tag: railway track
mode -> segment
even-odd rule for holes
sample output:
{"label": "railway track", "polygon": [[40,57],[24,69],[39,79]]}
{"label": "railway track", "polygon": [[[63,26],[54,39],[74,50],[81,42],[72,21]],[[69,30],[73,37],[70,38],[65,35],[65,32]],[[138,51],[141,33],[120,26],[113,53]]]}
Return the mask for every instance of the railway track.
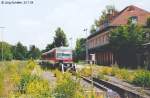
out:
{"label": "railway track", "polygon": [[[82,79],[91,85],[92,85],[92,83],[93,83],[93,87],[98,89],[104,92],[104,98],[121,98],[120,95],[118,93],[106,87],[103,85],[95,81],[92,80],[92,79],[83,76],[81,76]],[[92,81],[93,81],[93,82]]]}
{"label": "railway track", "polygon": [[[95,82],[92,83],[94,84],[92,87],[91,82],[93,81],[85,77],[81,76],[80,79],[80,85],[82,86],[85,93],[87,95],[92,92],[94,92],[98,95],[99,93],[99,96],[95,98],[120,98],[122,97],[117,97],[117,94],[111,91],[111,90],[100,84]],[[56,82],[56,78],[54,74],[54,73],[47,71],[48,72],[44,72],[42,75],[43,78],[46,79],[51,83],[52,83],[51,81],[53,81],[53,83],[54,85],[53,86],[57,83],[54,82]],[[73,74],[72,78],[75,80],[76,80],[76,78]],[[99,97],[102,96],[104,97]]]}
{"label": "railway track", "polygon": [[[93,86],[92,84],[92,80],[91,79],[86,77],[80,76],[81,80],[80,79],[80,84],[83,88],[84,90],[87,94],[91,92],[96,92],[94,93],[99,94],[99,96],[103,95],[105,97],[95,97],[98,98],[121,98],[118,93],[117,93],[101,84],[95,81],[93,81]],[[56,78],[54,74],[53,73],[45,72],[42,77],[49,80],[50,81],[56,80]],[[75,81],[75,75],[72,75],[74,79]]]}
{"label": "railway track", "polygon": [[[100,80],[96,78],[93,78],[93,81],[92,79],[88,77],[81,76],[79,77],[83,80],[81,80],[81,84],[86,92],[91,92],[92,90],[91,88],[93,87],[95,92],[103,92],[105,93],[105,97],[103,98],[145,98],[149,98],[149,96],[147,97],[147,95],[143,94],[140,93],[142,92],[137,92],[136,90],[132,90],[129,88],[127,88],[127,86],[117,84],[119,83],[114,83],[111,81],[112,82]],[[78,70],[82,68],[81,66],[78,66],[79,67],[76,69],[78,73]],[[73,74],[76,73],[73,69],[72,72],[73,70]],[[96,98],[100,98],[99,97],[96,97]],[[72,76],[75,77],[75,75]],[[101,98],[102,98],[104,97],[100,97]]]}

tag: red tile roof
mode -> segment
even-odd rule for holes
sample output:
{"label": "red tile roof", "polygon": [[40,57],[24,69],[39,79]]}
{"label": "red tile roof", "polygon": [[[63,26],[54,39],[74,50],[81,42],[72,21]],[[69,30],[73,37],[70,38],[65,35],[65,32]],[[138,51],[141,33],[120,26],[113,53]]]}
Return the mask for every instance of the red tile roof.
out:
{"label": "red tile roof", "polygon": [[150,17],[150,13],[149,12],[135,6],[131,5],[132,6],[129,6],[122,10],[110,23],[111,26],[116,26],[123,25],[127,24],[128,20],[131,16],[137,16],[138,18],[138,24],[141,25],[145,25],[146,22],[148,17]]}
{"label": "red tile roof", "polygon": [[111,19],[110,24],[106,27],[104,29],[102,24],[100,27],[103,27],[99,30],[101,31],[98,31],[88,37],[88,39],[89,39],[101,33],[103,33],[104,30],[108,30],[110,28],[122,25],[126,25],[128,22],[129,18],[133,16],[137,16],[138,18],[137,24],[138,23],[140,25],[146,26],[145,25],[148,17],[150,17],[150,12],[147,11],[137,7],[133,5],[129,5],[131,6],[128,6],[118,13],[113,17],[115,18]]}

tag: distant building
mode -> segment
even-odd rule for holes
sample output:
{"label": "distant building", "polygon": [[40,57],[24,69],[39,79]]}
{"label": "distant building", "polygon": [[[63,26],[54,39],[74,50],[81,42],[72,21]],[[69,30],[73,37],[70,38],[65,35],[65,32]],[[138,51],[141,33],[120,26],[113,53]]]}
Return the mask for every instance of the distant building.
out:
{"label": "distant building", "polygon": [[111,30],[117,27],[122,25],[126,25],[127,24],[129,19],[131,19],[131,22],[137,24],[145,26],[146,24],[147,18],[150,17],[150,13],[149,12],[135,6],[132,5],[127,7],[126,8],[119,12],[112,12],[109,16],[109,18],[107,22],[103,23],[100,27],[99,31],[95,32],[95,33],[90,35],[87,39],[88,47],[88,54],[93,53],[95,53],[96,57],[96,62],[97,64],[110,65],[117,63],[112,52],[108,46],[109,42],[109,40],[110,30]]}

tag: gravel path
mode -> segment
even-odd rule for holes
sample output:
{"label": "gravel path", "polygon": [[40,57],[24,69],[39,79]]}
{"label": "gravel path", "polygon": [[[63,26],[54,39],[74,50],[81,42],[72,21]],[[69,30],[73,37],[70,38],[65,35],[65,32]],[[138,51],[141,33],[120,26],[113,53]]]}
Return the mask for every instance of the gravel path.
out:
{"label": "gravel path", "polygon": [[55,87],[56,83],[56,78],[53,73],[49,71],[46,71],[42,73],[41,77],[46,80],[48,80],[48,81],[52,87]]}

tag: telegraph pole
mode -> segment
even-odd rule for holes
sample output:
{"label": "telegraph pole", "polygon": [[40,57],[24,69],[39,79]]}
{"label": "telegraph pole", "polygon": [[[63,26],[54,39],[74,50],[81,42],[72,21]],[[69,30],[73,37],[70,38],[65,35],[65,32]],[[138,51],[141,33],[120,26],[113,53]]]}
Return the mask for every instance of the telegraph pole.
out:
{"label": "telegraph pole", "polygon": [[87,40],[88,34],[87,35],[88,31],[87,33],[88,29],[86,28],[83,30],[86,34],[86,60],[88,64],[88,38]]}

